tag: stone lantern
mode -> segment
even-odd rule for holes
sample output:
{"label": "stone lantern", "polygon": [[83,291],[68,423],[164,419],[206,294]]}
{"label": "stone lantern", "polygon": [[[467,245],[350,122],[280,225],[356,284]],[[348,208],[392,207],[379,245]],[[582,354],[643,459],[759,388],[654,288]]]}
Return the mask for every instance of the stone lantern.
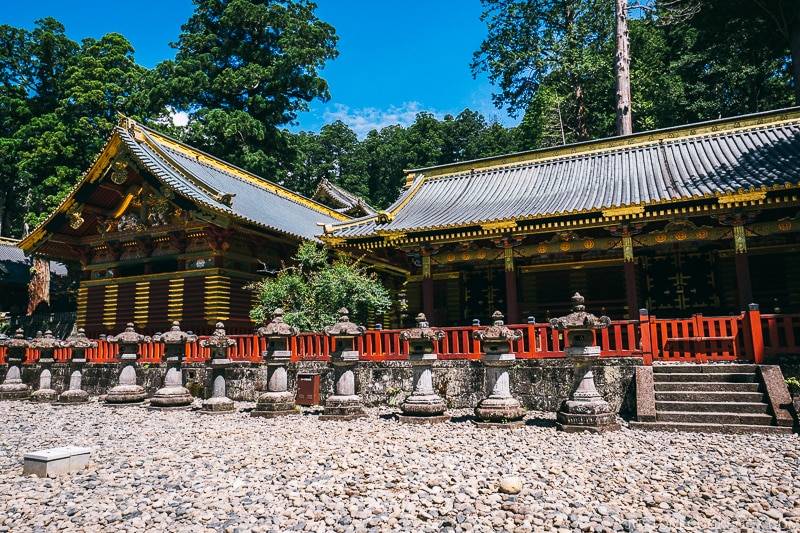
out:
{"label": "stone lantern", "polygon": [[479,402],[475,410],[478,423],[500,424],[510,427],[521,426],[525,411],[518,400],[511,395],[510,388],[509,369],[515,360],[515,355],[512,350],[511,343],[522,338],[522,332],[518,330],[512,330],[505,326],[503,321],[504,315],[499,311],[495,311],[492,316],[493,325],[473,332],[473,338],[481,341],[481,348],[483,353],[482,360],[486,368],[486,377],[487,385],[490,395]]}
{"label": "stone lantern", "polygon": [[274,310],[272,322],[256,330],[259,336],[267,339],[267,350],[262,354],[267,364],[268,376],[267,391],[259,397],[251,416],[274,417],[291,414],[296,414],[294,394],[288,391],[288,377],[286,365],[290,361],[291,355],[289,339],[299,335],[299,330],[295,327],[285,323],[283,319],[284,312],[280,307]]}
{"label": "stone lantern", "polygon": [[228,356],[229,349],[235,345],[236,341],[227,336],[222,322],[217,322],[213,335],[206,339],[200,341],[200,345],[204,348],[208,348],[211,352],[211,358],[206,362],[212,367],[212,378],[213,388],[212,397],[202,402],[202,413],[221,413],[232,412],[236,409],[232,400],[226,396],[225,370],[233,363]]}
{"label": "stone lantern", "polygon": [[362,398],[356,393],[355,368],[359,359],[359,352],[356,346],[356,339],[364,335],[366,328],[350,322],[349,317],[349,311],[345,308],[339,309],[340,321],[333,325],[324,327],[325,335],[334,339],[334,350],[330,355],[330,362],[333,367],[335,384],[335,394],[326,399],[323,413],[320,417],[321,420],[347,420],[365,416]]}
{"label": "stone lantern", "polygon": [[401,405],[402,415],[397,416],[400,421],[406,423],[433,423],[447,421],[451,417],[444,415],[446,404],[433,389],[432,374],[432,363],[437,360],[437,354],[434,350],[434,342],[442,340],[446,334],[442,331],[430,328],[426,316],[422,312],[416,316],[416,327],[399,333],[400,340],[409,342],[409,352],[408,359],[412,366],[413,374],[413,392]]}
{"label": "stone lantern", "polygon": [[24,336],[24,331],[20,328],[16,332],[13,338],[4,340],[2,345],[6,347],[6,361],[8,368],[4,381],[0,386],[0,400],[10,400],[27,399],[30,395],[30,386],[22,382],[21,377],[21,366],[25,360],[26,350],[30,347],[29,343]]}
{"label": "stone lantern", "polygon": [[125,404],[141,402],[148,396],[144,388],[136,384],[136,362],[139,358],[138,345],[150,342],[152,338],[135,332],[133,323],[128,323],[125,330],[116,336],[109,336],[106,340],[110,343],[119,345],[118,359],[121,367],[118,380],[119,384],[108,391],[105,400],[107,404]]}
{"label": "stone lantern", "polygon": [[83,328],[77,329],[73,328],[72,334],[62,342],[62,346],[70,349],[70,373],[69,388],[58,396],[58,404],[70,404],[87,402],[89,398],[88,392],[82,390],[82,375],[83,369],[87,361],[85,354],[86,349],[91,348],[97,348],[98,342],[87,338]]}
{"label": "stone lantern", "polygon": [[52,367],[54,363],[54,353],[56,349],[62,347],[62,342],[54,337],[51,330],[47,330],[43,336],[40,334],[30,342],[30,347],[39,351],[39,356],[38,363],[42,367],[39,380],[39,389],[33,393],[30,399],[35,402],[52,402],[58,399],[58,393],[51,388],[52,382]]}
{"label": "stone lantern", "polygon": [[592,365],[600,355],[600,347],[594,345],[594,331],[607,328],[611,322],[608,316],[597,317],[585,311],[585,298],[576,292],[572,299],[572,313],[566,316],[552,319],[549,324],[556,330],[566,331],[568,345],[565,349],[565,354],[575,366],[575,380],[571,397],[563,402],[557,413],[557,429],[570,432],[586,431],[600,433],[619,429],[616,418],[609,405],[596,390],[592,369]]}
{"label": "stone lantern", "polygon": [[194,400],[189,391],[184,385],[181,364],[185,356],[186,344],[197,342],[198,337],[191,332],[182,332],[179,321],[173,321],[170,330],[165,333],[153,336],[153,343],[164,343],[164,360],[167,366],[163,387],[157,390],[155,394],[150,400],[150,407],[163,408],[184,407],[190,405]]}

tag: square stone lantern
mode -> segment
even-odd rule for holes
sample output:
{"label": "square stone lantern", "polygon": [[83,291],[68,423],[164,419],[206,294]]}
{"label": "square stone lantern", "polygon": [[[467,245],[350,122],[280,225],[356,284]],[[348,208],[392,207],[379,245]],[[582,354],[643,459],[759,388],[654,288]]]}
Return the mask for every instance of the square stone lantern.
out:
{"label": "square stone lantern", "polygon": [[285,323],[283,319],[284,312],[280,307],[273,311],[273,318],[271,322],[257,330],[258,335],[267,340],[267,350],[262,354],[267,364],[268,376],[267,391],[258,398],[256,406],[250,416],[265,417],[274,417],[298,413],[295,404],[294,394],[288,391],[288,380],[287,365],[291,358],[291,352],[289,344],[290,339],[299,335],[299,330],[295,327]]}
{"label": "square stone lantern", "polygon": [[516,358],[511,345],[511,341],[516,341],[522,338],[522,332],[518,330],[513,330],[505,326],[503,321],[504,315],[499,311],[495,311],[492,316],[493,325],[484,328],[473,332],[473,338],[481,341],[482,359],[486,369],[487,388],[490,392],[489,396],[480,401],[475,409],[476,421],[478,425],[484,424],[493,426],[516,427],[523,425],[524,409],[519,401],[510,394],[510,387],[509,368],[513,365]]}
{"label": "square stone lantern", "polygon": [[209,348],[211,357],[206,363],[212,368],[212,397],[202,402],[201,413],[209,414],[230,413],[235,412],[234,402],[227,397],[226,388],[225,371],[233,363],[228,356],[229,351],[237,342],[227,336],[222,322],[217,322],[213,335],[206,339],[200,341],[200,345],[204,348]]}
{"label": "square stone lantern", "polygon": [[0,386],[0,400],[16,400],[27,399],[30,395],[31,387],[21,381],[21,366],[25,360],[26,350],[30,347],[29,343],[24,336],[24,331],[20,328],[16,332],[13,338],[7,338],[2,341],[2,345],[6,347],[6,362],[8,369],[4,381]]}
{"label": "square stone lantern", "polygon": [[52,367],[54,363],[54,353],[56,349],[62,347],[62,343],[60,339],[56,339],[50,330],[47,330],[44,335],[38,334],[30,343],[31,348],[39,351],[38,363],[41,368],[39,380],[39,388],[31,396],[30,400],[34,402],[53,402],[58,399],[58,394],[52,387]]}
{"label": "square stone lantern", "polygon": [[330,356],[330,362],[333,367],[335,384],[335,394],[326,398],[321,420],[348,420],[366,416],[363,407],[363,400],[357,393],[355,375],[355,371],[360,355],[356,345],[356,339],[364,335],[366,328],[349,321],[349,311],[345,308],[339,309],[340,321],[333,325],[324,327],[325,335],[333,338],[335,344]]}
{"label": "square stone lantern", "polygon": [[151,342],[151,337],[135,332],[134,323],[128,323],[125,330],[117,335],[106,337],[109,344],[118,344],[118,359],[120,363],[120,371],[117,385],[107,392],[105,400],[107,405],[122,405],[142,402],[148,397],[144,387],[137,385],[136,372],[136,363],[139,357],[138,345]]}
{"label": "square stone lantern", "polygon": [[413,391],[401,405],[402,415],[397,416],[402,423],[434,423],[448,421],[451,417],[444,415],[446,407],[444,400],[433,390],[432,373],[432,366],[438,357],[435,348],[434,342],[442,340],[445,335],[444,331],[430,328],[426,316],[421,312],[416,318],[416,327],[403,331],[399,335],[400,340],[409,342],[409,352],[408,359],[412,366],[413,376]]}
{"label": "square stone lantern", "polygon": [[62,346],[70,349],[70,360],[69,358],[70,371],[69,388],[59,395],[57,404],[64,405],[89,402],[89,395],[87,391],[82,390],[82,376],[83,370],[87,361],[85,353],[87,349],[99,346],[97,342],[86,337],[84,328],[73,328],[73,333],[62,342]]}
{"label": "square stone lantern", "polygon": [[150,406],[156,408],[181,408],[186,407],[193,403],[194,399],[183,383],[182,361],[185,357],[186,344],[197,342],[198,337],[191,332],[182,332],[179,321],[173,321],[169,332],[153,336],[153,342],[164,344],[164,360],[167,365],[167,370],[162,388],[158,389],[150,401]]}
{"label": "square stone lantern", "polygon": [[601,350],[599,346],[595,346],[595,331],[609,327],[610,319],[606,316],[597,317],[585,311],[585,298],[576,292],[572,299],[572,313],[563,317],[551,319],[550,324],[554,329],[566,332],[568,345],[565,349],[565,355],[575,366],[575,380],[572,393],[569,398],[563,402],[557,413],[557,429],[569,432],[586,432],[601,433],[619,429],[615,414],[596,389],[592,367],[599,357]]}

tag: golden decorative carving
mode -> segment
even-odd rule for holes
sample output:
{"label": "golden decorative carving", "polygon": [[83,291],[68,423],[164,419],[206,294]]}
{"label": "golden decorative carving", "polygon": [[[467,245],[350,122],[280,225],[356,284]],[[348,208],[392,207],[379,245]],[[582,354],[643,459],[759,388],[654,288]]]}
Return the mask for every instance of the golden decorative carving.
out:
{"label": "golden decorative carving", "polygon": [[655,235],[655,241],[659,243],[663,243],[666,242],[667,238],[667,235],[663,233],[660,233]]}
{"label": "golden decorative carving", "polygon": [[76,230],[80,228],[86,220],[82,216],[83,205],[76,203],[68,210],[66,214],[69,220],[69,224],[72,229]]}
{"label": "golden decorative carving", "polygon": [[676,240],[681,241],[685,240],[687,237],[687,233],[684,231],[680,231],[675,234],[675,236]]}
{"label": "golden decorative carving", "polygon": [[590,249],[594,248],[595,244],[594,240],[592,239],[586,239],[583,244],[584,248],[586,249]]}
{"label": "golden decorative carving", "polygon": [[537,251],[540,253],[546,253],[547,251],[547,247],[545,244],[541,244],[537,247]]}
{"label": "golden decorative carving", "polygon": [[699,239],[706,239],[708,236],[708,231],[704,229],[698,229],[696,233],[696,237]]}
{"label": "golden decorative carving", "polygon": [[455,254],[454,254],[450,253],[452,254],[447,254],[446,258],[448,262],[451,262],[455,261]]}
{"label": "golden decorative carving", "polygon": [[485,259],[486,257],[486,252],[483,250],[479,250],[476,255],[477,258],[480,259]]}
{"label": "golden decorative carving", "polygon": [[625,262],[634,262],[633,246],[632,239],[630,236],[623,236],[622,239],[623,253],[623,257]]}
{"label": "golden decorative carving", "polygon": [[619,207],[606,209],[602,211],[602,216],[608,218],[612,217],[632,215],[643,214],[645,209],[644,206],[626,206],[624,207]]}
{"label": "golden decorative carving", "polygon": [[111,181],[118,185],[122,184],[127,180],[128,176],[127,163],[120,161],[116,161],[112,166]]}
{"label": "golden decorative carving", "polygon": [[488,231],[509,229],[516,228],[517,224],[514,220],[508,220],[504,221],[496,221],[484,223],[480,225],[483,231]]}
{"label": "golden decorative carving", "polygon": [[733,227],[735,253],[746,253],[747,251],[745,231],[744,225],[737,225]]}
{"label": "golden decorative carving", "polygon": [[462,260],[468,260],[472,257],[471,256],[470,252],[466,251],[464,252],[462,252],[461,256]]}
{"label": "golden decorative carving", "polygon": [[783,220],[778,223],[778,228],[782,231],[789,231],[792,227],[792,226],[791,222],[787,220]]}
{"label": "golden decorative carving", "polygon": [[571,246],[572,245],[568,242],[563,242],[560,244],[560,248],[561,250],[566,252],[566,251],[570,250]]}
{"label": "golden decorative carving", "polygon": [[766,191],[753,191],[751,192],[746,192],[722,196],[718,198],[718,203],[723,205],[733,203],[737,203],[762,200],[766,198]]}

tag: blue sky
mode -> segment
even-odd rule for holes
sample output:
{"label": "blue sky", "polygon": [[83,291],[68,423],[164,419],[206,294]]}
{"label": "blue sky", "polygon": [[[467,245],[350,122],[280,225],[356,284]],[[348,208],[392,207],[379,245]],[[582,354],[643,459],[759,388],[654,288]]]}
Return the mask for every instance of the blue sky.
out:
{"label": "blue sky", "polygon": [[[337,28],[339,56],[327,65],[321,75],[328,81],[332,98],[327,104],[312,102],[310,112],[301,114],[293,130],[318,131],[322,125],[341,119],[362,137],[370,130],[393,124],[409,125],[418,111],[428,111],[441,118],[447,113],[455,115],[467,108],[508,125],[515,123],[504,112],[493,107],[491,100],[492,87],[485,78],[473,79],[468,65],[486,33],[485,24],[480,21],[481,0],[317,0],[317,17]],[[34,0],[25,2],[9,0],[0,12],[0,23],[31,29],[38,18],[51,16],[63,23],[70,38],[79,42],[84,37],[100,38],[104,33],[119,32],[134,45],[136,61],[149,69],[161,60],[174,58],[174,50],[167,45],[177,40],[181,26],[193,12],[192,0],[140,0],[130,3],[116,3],[105,0]]]}

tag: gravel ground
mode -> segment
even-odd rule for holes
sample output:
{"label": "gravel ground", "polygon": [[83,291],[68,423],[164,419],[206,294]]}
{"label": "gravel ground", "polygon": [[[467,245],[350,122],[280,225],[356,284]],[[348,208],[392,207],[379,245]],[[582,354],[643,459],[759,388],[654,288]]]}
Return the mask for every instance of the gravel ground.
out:
{"label": "gravel ground", "polygon": [[[252,531],[377,532],[400,531],[426,532],[635,531],[800,531],[800,439],[796,436],[748,436],[646,432],[626,428],[604,435],[557,433],[552,413],[530,412],[525,427],[514,429],[481,428],[471,424],[468,411],[452,411],[452,422],[430,426],[399,424],[390,409],[368,409],[369,417],[349,422],[319,421],[319,409],[279,419],[250,418],[251,403],[237,403],[240,413],[216,416],[202,415],[195,410],[156,411],[139,407],[109,408],[94,402],[82,406],[56,407],[25,402],[0,402],[0,531],[20,532],[67,531],[174,531],[242,533]],[[21,474],[24,452],[69,444],[93,448],[87,470],[47,480]],[[502,494],[498,488],[501,479],[518,475],[524,486],[518,495]]]}

